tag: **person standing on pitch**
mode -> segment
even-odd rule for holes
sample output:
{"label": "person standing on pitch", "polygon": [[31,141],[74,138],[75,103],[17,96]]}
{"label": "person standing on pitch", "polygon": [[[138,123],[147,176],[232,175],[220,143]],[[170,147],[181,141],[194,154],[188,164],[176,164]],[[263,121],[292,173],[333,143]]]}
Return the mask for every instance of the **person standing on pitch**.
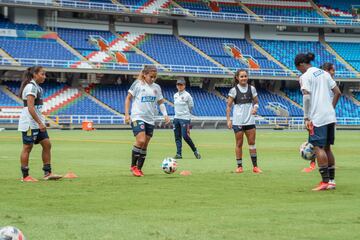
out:
{"label": "person standing on pitch", "polygon": [[197,159],[201,159],[201,156],[198,151],[190,136],[190,130],[191,112],[194,106],[193,97],[185,90],[186,84],[185,80],[181,79],[177,81],[176,85],[178,92],[174,94],[174,101],[175,115],[173,123],[174,133],[176,146],[177,148],[177,152],[174,158],[177,159],[182,159],[182,138],[184,138],[185,142],[189,145],[194,154]]}
{"label": "person standing on pitch", "polygon": [[[248,142],[250,154],[253,166],[253,173],[262,173],[261,169],[257,166],[257,152],[255,142],[256,134],[255,117],[254,117],[257,112],[258,108],[258,99],[256,89],[252,86],[248,84],[248,71],[241,69],[235,73],[234,80],[234,87],[229,91],[226,111],[227,123],[228,128],[234,130],[236,142],[235,149],[237,165],[236,173],[242,173],[243,171],[242,153],[243,139],[245,133]],[[231,109],[234,104],[233,117],[231,122],[230,117]]]}
{"label": "person standing on pitch", "polygon": [[[300,53],[295,58],[294,62],[296,67],[302,74],[300,77],[300,84],[303,97],[303,101],[304,119],[305,125],[309,132],[309,141],[314,147],[317,161],[322,180],[319,185],[311,190],[318,191],[332,189],[336,189],[335,176],[335,160],[330,146],[334,144],[336,116],[335,109],[337,103],[341,95],[341,93],[335,82],[329,73],[321,69],[312,66],[311,63],[316,57],[313,53]],[[329,93],[331,90],[334,94],[333,100]]]}
{"label": "person standing on pitch", "polygon": [[29,157],[34,144],[40,144],[42,147],[42,155],[44,176],[43,180],[56,180],[63,177],[59,175],[52,174],[51,161],[51,145],[45,124],[45,119],[41,112],[43,104],[42,95],[43,95],[43,91],[39,84],[41,84],[45,81],[46,75],[42,66],[35,66],[34,67],[30,67],[25,70],[19,93],[19,97],[23,99],[24,106],[21,113],[17,130],[22,132],[23,147],[20,158],[21,163],[22,179],[23,182],[35,182],[39,181],[29,175]]}
{"label": "person standing on pitch", "polygon": [[[334,64],[329,62],[325,62],[320,68],[324,70],[330,74],[333,79],[334,79],[336,70]],[[315,159],[311,161],[310,162],[310,166],[301,170],[304,172],[311,172],[315,170],[316,168],[316,159]],[[331,152],[330,154],[329,152],[330,159],[331,157],[330,162],[334,162],[335,165],[335,161],[334,157]],[[334,94],[331,90],[330,93],[329,93],[332,100],[334,98]],[[333,158],[334,160],[332,160]]]}
{"label": "person standing on pitch", "polygon": [[[130,123],[135,137],[135,142],[133,146],[131,164],[130,170],[134,176],[139,177],[145,176],[142,170],[146,157],[148,145],[152,137],[155,126],[155,108],[158,103],[161,112],[164,117],[165,124],[169,124],[170,122],[164,102],[165,102],[160,86],[155,83],[157,76],[157,68],[152,65],[145,65],[142,70],[137,80],[133,83],[128,91],[128,94],[125,100],[125,122]],[[130,117],[129,112],[131,102],[132,100],[131,113]]]}

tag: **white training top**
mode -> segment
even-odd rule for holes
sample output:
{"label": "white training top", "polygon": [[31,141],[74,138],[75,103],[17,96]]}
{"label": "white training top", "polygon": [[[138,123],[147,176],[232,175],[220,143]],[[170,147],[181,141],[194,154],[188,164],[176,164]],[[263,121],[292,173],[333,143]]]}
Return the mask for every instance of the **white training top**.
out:
{"label": "white training top", "polygon": [[140,120],[153,125],[155,124],[155,118],[156,106],[157,102],[164,98],[163,97],[160,86],[158,84],[154,83],[150,85],[140,80],[136,80],[131,86],[128,91],[133,97],[133,101],[131,111],[131,120],[133,121]]}
{"label": "white training top", "polygon": [[[235,104],[234,103],[232,124],[235,125],[245,126],[246,125],[254,125],[255,123],[255,118],[253,114],[251,112],[253,108],[253,104],[251,103],[247,103],[245,104]],[[248,87],[251,86],[251,90],[253,98],[254,98],[258,95],[256,90],[254,86],[248,85],[246,87],[242,87],[239,83],[237,86],[241,93],[245,93],[248,91]],[[236,91],[235,87],[234,87],[230,89],[228,96],[234,99],[236,98]]]}
{"label": "white training top", "polygon": [[188,92],[184,90],[185,91],[175,93],[174,96],[174,101],[175,117],[173,117],[179,119],[190,120],[191,118],[191,111],[194,106],[193,98],[192,97]]}
{"label": "white training top", "polygon": [[332,123],[336,123],[336,115],[335,110],[332,104],[332,99],[329,93],[336,86],[336,82],[332,78],[330,74],[325,71],[315,67],[310,67],[300,78],[301,90],[305,90],[310,93],[311,102],[310,111],[309,117],[312,122],[314,126],[318,127],[326,125]]}
{"label": "white training top", "polygon": [[[23,131],[21,132],[28,131],[30,127],[30,129],[39,129],[39,125],[38,124],[32,117],[29,112],[28,107],[23,107],[20,117],[18,125],[18,131]],[[31,83],[27,84],[24,89],[22,93],[22,98],[23,100],[27,100],[27,96],[31,95],[35,97],[36,100],[38,93],[42,94],[43,91],[41,87],[33,80],[32,79]],[[45,125],[45,119],[43,115],[42,114],[42,109],[43,105],[38,105],[36,106],[35,107],[35,112],[37,115],[40,121]]]}

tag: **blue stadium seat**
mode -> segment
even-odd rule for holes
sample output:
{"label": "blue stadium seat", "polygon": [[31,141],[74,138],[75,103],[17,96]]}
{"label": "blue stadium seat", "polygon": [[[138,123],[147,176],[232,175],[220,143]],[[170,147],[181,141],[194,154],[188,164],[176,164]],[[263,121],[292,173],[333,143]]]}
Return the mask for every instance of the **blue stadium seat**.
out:
{"label": "blue stadium seat", "polygon": [[79,98],[65,106],[53,113],[53,115],[102,115],[106,115],[110,116],[111,115],[115,115],[114,113],[103,107],[88,97],[84,95]]}
{"label": "blue stadium seat", "polygon": [[[322,46],[320,42],[302,41],[286,41],[264,40],[256,40],[256,44],[257,43],[278,60],[288,67],[288,68],[292,70],[296,70],[296,67],[294,65],[294,60],[295,56],[299,53],[313,52],[315,55],[315,59],[313,65],[317,67],[321,66],[323,63],[328,62],[334,63],[337,71],[345,72],[349,72],[343,64],[337,60],[335,56],[331,54],[326,50],[324,46]],[[293,50],[296,49],[296,51]]]}
{"label": "blue stadium seat", "polygon": [[[346,96],[342,95],[338,102],[335,111],[336,109],[336,116],[339,117],[350,117],[359,118],[360,116],[360,107],[358,106],[351,100]],[[299,89],[283,89],[283,90],[287,95],[288,97],[302,106],[302,95]]]}
{"label": "blue stadium seat", "polygon": [[65,48],[59,44],[56,40],[50,39],[21,38],[8,37],[0,37],[0,47],[3,49],[13,57],[16,58],[34,59],[61,60],[78,60],[78,58]]}
{"label": "blue stadium seat", "polygon": [[184,44],[173,35],[147,34],[145,40],[137,46],[147,54],[155,59],[162,64],[179,65],[201,66],[212,67],[216,67],[213,63],[206,59],[196,52],[189,47]]}
{"label": "blue stadium seat", "polygon": [[360,53],[360,43],[352,43],[334,42],[329,42],[330,46],[343,58],[358,71],[360,71],[360,57],[359,59]]}
{"label": "blue stadium seat", "polygon": [[282,70],[279,66],[273,62],[269,60],[263,55],[259,52],[249,43],[244,39],[236,39],[218,38],[198,37],[194,37],[186,36],[188,37],[183,37],[204,52],[216,60],[220,63],[227,67],[234,68],[248,68],[246,65],[227,54],[224,49],[224,43],[230,43],[236,45],[241,51],[243,55],[250,55],[258,61],[260,68],[265,69],[275,69]]}

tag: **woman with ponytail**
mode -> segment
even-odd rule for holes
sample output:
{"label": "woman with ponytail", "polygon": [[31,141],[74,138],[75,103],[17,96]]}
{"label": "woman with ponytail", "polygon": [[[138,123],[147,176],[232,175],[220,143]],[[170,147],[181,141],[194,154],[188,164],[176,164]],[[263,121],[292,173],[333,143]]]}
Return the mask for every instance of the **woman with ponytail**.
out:
{"label": "woman with ponytail", "polygon": [[39,66],[33,66],[35,67],[30,67],[25,70],[19,93],[19,97],[22,98],[24,106],[19,120],[18,131],[22,132],[23,147],[20,158],[22,175],[23,175],[22,182],[35,182],[39,181],[29,175],[29,156],[34,144],[40,144],[42,147],[42,155],[44,176],[43,180],[55,180],[61,178],[62,176],[52,174],[51,165],[51,145],[45,124],[45,119],[41,112],[43,104],[42,96],[43,92],[42,88],[39,85],[45,81],[46,76],[43,67]]}
{"label": "woman with ponytail", "polygon": [[[335,178],[335,159],[331,150],[331,145],[334,145],[335,135],[335,128],[336,118],[335,107],[341,95],[340,91],[332,77],[328,72],[312,66],[311,63],[316,57],[313,53],[301,53],[296,56],[294,63],[296,67],[302,74],[300,77],[300,84],[303,97],[304,123],[309,133],[309,137],[308,142],[313,144],[322,181],[312,190],[317,191],[336,189]],[[335,95],[331,99],[330,91]]]}
{"label": "woman with ponytail", "polygon": [[[164,117],[165,124],[169,124],[170,122],[164,102],[165,102],[159,85],[155,83],[157,76],[157,70],[155,66],[151,65],[145,65],[142,70],[137,80],[133,83],[128,91],[128,94],[125,100],[125,122],[130,123],[135,137],[135,142],[132,151],[131,165],[130,169],[133,175],[137,177],[141,177],[144,176],[142,169],[146,158],[148,145],[152,137],[155,126],[155,108],[157,103],[161,112]],[[131,101],[132,101],[131,112],[131,116],[129,113]]]}

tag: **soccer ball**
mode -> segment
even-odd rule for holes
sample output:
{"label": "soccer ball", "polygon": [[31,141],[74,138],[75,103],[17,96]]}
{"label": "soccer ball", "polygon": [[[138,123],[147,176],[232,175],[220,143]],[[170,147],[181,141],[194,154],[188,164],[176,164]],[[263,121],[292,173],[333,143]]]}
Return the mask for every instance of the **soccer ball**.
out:
{"label": "soccer ball", "polygon": [[315,150],[314,152],[314,147],[311,143],[305,142],[300,146],[300,154],[303,159],[308,160],[314,160],[316,157]]}
{"label": "soccer ball", "polygon": [[22,232],[18,229],[14,227],[10,226],[5,226],[7,227],[1,227],[0,230],[0,240],[26,240],[26,239]]}
{"label": "soccer ball", "polygon": [[168,157],[164,159],[162,163],[162,168],[165,173],[170,174],[175,172],[177,168],[177,161],[175,159]]}

